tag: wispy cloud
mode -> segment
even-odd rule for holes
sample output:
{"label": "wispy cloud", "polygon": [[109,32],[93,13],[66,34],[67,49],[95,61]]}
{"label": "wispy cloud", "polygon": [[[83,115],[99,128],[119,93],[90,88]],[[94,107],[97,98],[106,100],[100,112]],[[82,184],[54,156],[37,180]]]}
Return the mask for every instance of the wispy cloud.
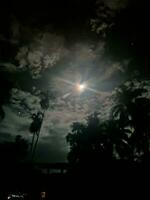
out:
{"label": "wispy cloud", "polygon": [[43,33],[45,34],[40,34],[28,45],[21,47],[18,52],[16,56],[16,60],[20,63],[19,64],[18,68],[21,70],[29,70],[33,78],[37,78],[40,77],[41,73],[42,72],[48,68],[50,68],[54,66],[63,56],[65,52],[64,45],[64,41],[62,37],[54,34],[48,33]]}
{"label": "wispy cloud", "polygon": [[29,92],[27,92],[20,90],[16,88],[13,88],[11,92],[11,96],[10,103],[12,109],[20,116],[29,116],[33,113],[34,113],[38,112],[41,108],[40,103],[40,99],[39,97],[34,95]]}
{"label": "wispy cloud", "polygon": [[128,0],[97,0],[96,3],[96,14],[95,18],[91,19],[91,30],[96,32],[96,33],[101,35],[104,39],[105,38],[108,31],[115,25],[114,20],[115,17],[118,12],[123,9],[126,8],[129,2]]}
{"label": "wispy cloud", "polygon": [[[76,121],[85,121],[85,117],[95,111],[98,111],[102,113],[102,118],[104,119],[108,118],[112,103],[110,98],[111,94],[110,90],[105,88],[106,80],[112,89],[113,85],[112,78],[114,78],[117,73],[124,73],[125,65],[124,63],[115,63],[104,58],[105,46],[105,42],[103,41],[96,42],[92,41],[76,41],[72,42],[72,45],[66,45],[67,41],[63,35],[55,34],[51,32],[39,30],[34,34],[26,27],[21,27],[14,19],[14,25],[12,28],[13,39],[21,37],[20,30],[21,29],[25,31],[24,42],[18,45],[18,50],[14,58],[14,62],[10,63],[2,63],[3,69],[10,72],[18,72],[25,77],[25,71],[29,72],[30,76],[32,77],[30,91],[25,91],[21,89],[13,88],[11,94],[10,105],[4,108],[6,113],[6,117],[1,124],[0,132],[10,134],[12,137],[19,134],[31,140],[32,136],[29,132],[29,128],[31,121],[31,114],[36,113],[41,110],[40,99],[41,88],[48,90],[52,89],[55,95],[55,100],[50,100],[51,107],[46,111],[41,130],[38,148],[37,151],[37,158],[45,160],[56,161],[65,160],[66,156],[68,150],[65,137],[70,130],[70,125]],[[87,89],[80,95],[75,92],[75,84],[78,82],[87,82]],[[105,14],[112,15],[109,12]],[[70,81],[73,84],[69,84]]]}
{"label": "wispy cloud", "polygon": [[[129,2],[129,0],[102,0],[108,7],[114,10],[118,10],[126,8]],[[101,0],[97,0],[99,1]]]}
{"label": "wispy cloud", "polygon": [[31,124],[31,119],[28,117],[21,117],[16,114],[18,113],[14,113],[10,107],[9,106],[5,106],[4,108],[6,115],[5,119],[1,122],[0,131],[0,133],[8,133],[12,138],[17,135],[22,135],[24,137],[29,139],[30,136],[29,131],[29,127],[28,129],[30,122]]}

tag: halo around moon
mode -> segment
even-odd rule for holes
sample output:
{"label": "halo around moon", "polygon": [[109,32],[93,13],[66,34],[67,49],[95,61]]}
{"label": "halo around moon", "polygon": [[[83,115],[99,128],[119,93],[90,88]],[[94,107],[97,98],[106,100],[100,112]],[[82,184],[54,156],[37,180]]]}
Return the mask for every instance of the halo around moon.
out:
{"label": "halo around moon", "polygon": [[84,91],[86,88],[86,84],[77,84],[76,88],[79,93],[80,91],[80,93]]}

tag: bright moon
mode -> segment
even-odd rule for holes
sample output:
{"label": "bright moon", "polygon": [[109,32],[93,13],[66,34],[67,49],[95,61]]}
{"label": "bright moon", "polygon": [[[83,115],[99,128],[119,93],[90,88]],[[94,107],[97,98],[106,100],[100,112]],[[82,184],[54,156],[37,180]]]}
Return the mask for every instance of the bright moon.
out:
{"label": "bright moon", "polygon": [[77,86],[77,90],[80,92],[82,92],[86,89],[86,85],[84,84],[78,84]]}

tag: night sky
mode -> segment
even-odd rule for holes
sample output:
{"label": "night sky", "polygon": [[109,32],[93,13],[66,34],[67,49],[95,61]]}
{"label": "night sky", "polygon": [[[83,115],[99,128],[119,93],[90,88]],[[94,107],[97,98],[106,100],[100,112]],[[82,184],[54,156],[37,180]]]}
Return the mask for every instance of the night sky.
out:
{"label": "night sky", "polygon": [[[89,114],[95,111],[101,112],[102,119],[107,119],[112,105],[111,95],[117,86],[124,82],[132,79],[141,80],[148,80],[150,75],[149,64],[150,64],[149,53],[150,42],[149,21],[150,15],[149,8],[146,1],[118,0],[57,0],[53,1],[39,1],[39,4],[35,1],[18,1],[5,2],[0,8],[0,67],[1,91],[9,89],[8,84],[10,87],[10,99],[8,96],[3,104],[3,108],[5,112],[5,117],[0,123],[0,141],[11,141],[18,134],[31,141],[32,135],[29,131],[29,127],[32,120],[30,115],[41,110],[40,102],[41,92],[49,92],[49,107],[46,112],[42,126],[36,154],[36,160],[44,162],[61,162],[66,161],[66,157],[68,150],[68,146],[65,138],[70,129],[70,125],[76,121],[84,121]],[[78,84],[86,84],[85,90],[79,91]]]}

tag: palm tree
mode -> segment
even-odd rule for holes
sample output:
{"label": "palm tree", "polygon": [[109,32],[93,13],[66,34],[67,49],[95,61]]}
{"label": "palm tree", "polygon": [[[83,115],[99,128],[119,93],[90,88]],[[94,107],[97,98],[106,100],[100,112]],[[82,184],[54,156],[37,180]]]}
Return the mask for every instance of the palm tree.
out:
{"label": "palm tree", "polygon": [[[44,116],[42,112],[38,112],[37,114],[33,114],[32,117],[33,120],[31,124],[29,130],[30,128],[30,131],[33,135],[31,145],[31,152],[32,160],[33,160],[35,153],[36,147],[38,142],[40,131]],[[35,138],[36,136],[36,140],[35,142]]]}
{"label": "palm tree", "polygon": [[128,142],[128,134],[132,133],[131,132],[130,130],[120,125],[121,124],[119,120],[112,119],[108,119],[110,120],[104,122],[103,127],[103,129],[106,133],[109,140],[110,145],[112,149],[112,156],[116,159],[131,160],[132,158],[132,153],[131,148]]}
{"label": "palm tree", "polygon": [[111,144],[107,134],[104,130],[103,123],[100,123],[99,114],[95,113],[87,117],[87,122],[86,124],[78,122],[73,123],[72,125],[72,129],[71,133],[68,134],[66,139],[70,146],[70,151],[68,155],[69,162],[73,163],[74,164],[78,163],[80,164],[91,163],[91,164],[95,163],[97,164],[102,161],[107,161],[111,159],[112,157],[112,144]]}
{"label": "palm tree", "polygon": [[124,84],[119,87],[116,94],[115,95],[114,101],[116,102],[116,106],[113,107],[112,112],[112,117],[119,117],[121,124],[124,123],[123,125],[125,125],[126,122],[127,124],[129,120],[132,113],[132,109],[136,99],[137,98],[142,96],[142,94],[147,92],[147,90],[141,87],[142,88],[135,88],[133,81],[128,86],[124,85]]}
{"label": "palm tree", "polygon": [[[48,92],[42,92],[41,95],[41,99],[40,103],[41,105],[42,111],[40,111],[37,113],[32,115],[32,118],[33,120],[30,126],[30,131],[33,135],[31,145],[31,149],[32,161],[34,158],[35,153],[39,138],[42,124],[43,122],[46,110],[49,108],[49,96]],[[36,136],[36,140],[35,142],[35,138]]]}
{"label": "palm tree", "polygon": [[118,120],[119,126],[122,131],[125,131],[129,127],[133,129],[133,132],[129,133],[126,134],[129,135],[127,143],[132,147],[133,154],[135,155],[143,151],[144,157],[148,157],[149,151],[149,132],[150,128],[149,124],[150,116],[150,101],[147,97],[142,97],[143,94],[147,92],[147,90],[142,87],[136,88],[132,81],[128,86],[124,85],[121,86],[117,92],[116,96],[116,100],[117,104],[113,107],[112,112],[112,118]]}
{"label": "palm tree", "polygon": [[133,126],[134,130],[134,131],[131,137],[131,141],[133,146],[139,154],[141,151],[143,154],[143,156],[142,156],[144,160],[149,158],[150,150],[150,100],[144,97],[141,97],[136,99],[132,108],[131,119],[131,126]]}

